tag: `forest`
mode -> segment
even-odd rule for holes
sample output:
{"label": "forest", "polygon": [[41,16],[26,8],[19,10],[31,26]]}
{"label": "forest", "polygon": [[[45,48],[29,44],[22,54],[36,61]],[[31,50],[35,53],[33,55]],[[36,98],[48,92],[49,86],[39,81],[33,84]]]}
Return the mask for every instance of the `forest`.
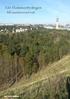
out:
{"label": "forest", "polygon": [[29,31],[18,33],[12,33],[12,32],[5,34],[7,33],[0,33],[0,86],[7,85],[6,87],[13,85],[14,83],[19,81],[22,78],[26,78],[26,79],[30,77],[31,75],[36,73],[43,68],[48,66],[48,64],[51,64],[56,61],[60,60],[63,56],[68,55],[70,54],[70,31],[62,30],[58,30],[52,29],[54,30],[44,29],[40,29],[36,30]]}

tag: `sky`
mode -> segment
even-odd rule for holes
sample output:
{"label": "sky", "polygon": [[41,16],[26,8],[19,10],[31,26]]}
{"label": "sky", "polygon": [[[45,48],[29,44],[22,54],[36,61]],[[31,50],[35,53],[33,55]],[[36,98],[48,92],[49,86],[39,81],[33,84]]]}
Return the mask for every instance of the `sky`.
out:
{"label": "sky", "polygon": [[[59,19],[60,24],[70,24],[70,0],[0,0],[0,24],[6,23],[7,24],[46,24],[50,23],[51,24],[56,22],[56,18],[60,18]],[[25,7],[36,7],[40,8],[38,10],[34,9],[29,9],[31,10],[27,9],[22,9]],[[21,9],[16,9],[19,7],[21,7]],[[15,9],[11,8],[13,7],[17,8]],[[12,13],[7,13],[10,11]],[[18,12],[16,13],[12,14],[14,13],[12,12]],[[19,12],[24,12],[22,13],[17,13]],[[34,10],[34,13],[30,13],[31,12],[33,12]],[[29,12],[29,13],[25,13],[28,12]]]}

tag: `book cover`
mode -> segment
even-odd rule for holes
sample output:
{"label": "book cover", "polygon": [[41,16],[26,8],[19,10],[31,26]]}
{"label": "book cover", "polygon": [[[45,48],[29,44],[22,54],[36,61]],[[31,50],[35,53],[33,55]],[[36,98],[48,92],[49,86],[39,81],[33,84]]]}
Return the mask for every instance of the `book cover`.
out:
{"label": "book cover", "polygon": [[1,0],[0,3],[0,99],[70,99],[70,16],[70,1],[68,0]]}

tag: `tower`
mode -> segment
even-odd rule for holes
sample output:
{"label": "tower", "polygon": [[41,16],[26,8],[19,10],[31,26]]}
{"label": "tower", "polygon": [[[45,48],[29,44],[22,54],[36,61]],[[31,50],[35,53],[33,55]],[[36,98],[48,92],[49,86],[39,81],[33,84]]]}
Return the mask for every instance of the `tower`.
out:
{"label": "tower", "polygon": [[56,29],[59,29],[59,18],[56,18]]}

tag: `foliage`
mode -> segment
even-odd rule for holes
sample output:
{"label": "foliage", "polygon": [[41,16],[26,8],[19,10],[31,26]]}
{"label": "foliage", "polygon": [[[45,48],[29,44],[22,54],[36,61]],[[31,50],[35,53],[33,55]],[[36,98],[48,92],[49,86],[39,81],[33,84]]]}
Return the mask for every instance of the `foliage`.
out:
{"label": "foliage", "polygon": [[[35,30],[29,31],[22,33],[9,34],[1,33],[0,36],[0,60],[3,60],[3,63],[0,65],[4,68],[1,69],[1,73],[2,72],[4,73],[1,75],[6,75],[5,77],[3,76],[0,78],[1,79],[1,83],[6,80],[8,81],[5,82],[9,82],[8,80],[10,80],[5,78],[10,78],[11,76],[11,81],[12,79],[14,84],[15,78],[17,81],[21,74],[24,74],[24,76],[28,76],[28,77],[33,73],[35,73],[44,66],[48,66],[49,63],[53,63],[53,62],[58,60],[62,58],[65,54],[66,55],[70,53],[70,32],[68,31],[53,30],[49,30],[39,29],[40,30]],[[23,62],[21,62],[21,58],[23,58]],[[22,70],[21,68],[22,66]],[[4,72],[3,70],[4,69]]]}

